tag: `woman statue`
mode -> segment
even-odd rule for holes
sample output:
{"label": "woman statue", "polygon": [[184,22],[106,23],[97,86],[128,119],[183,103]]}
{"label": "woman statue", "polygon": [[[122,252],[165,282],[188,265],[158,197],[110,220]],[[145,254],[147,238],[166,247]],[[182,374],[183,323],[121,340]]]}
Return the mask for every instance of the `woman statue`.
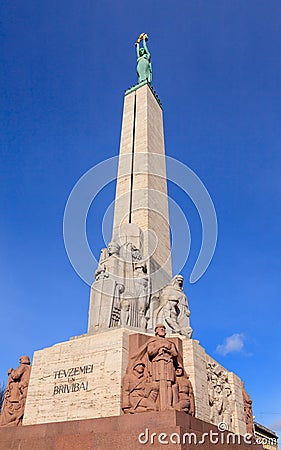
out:
{"label": "woman statue", "polygon": [[[151,59],[150,54],[147,47],[146,42],[148,38],[147,34],[143,33],[138,37],[138,38],[135,44],[136,45],[137,57],[137,65],[138,83],[140,83],[144,81],[148,81],[150,84],[152,81],[152,70]],[[143,43],[143,47],[140,48],[140,44],[141,40]]]}

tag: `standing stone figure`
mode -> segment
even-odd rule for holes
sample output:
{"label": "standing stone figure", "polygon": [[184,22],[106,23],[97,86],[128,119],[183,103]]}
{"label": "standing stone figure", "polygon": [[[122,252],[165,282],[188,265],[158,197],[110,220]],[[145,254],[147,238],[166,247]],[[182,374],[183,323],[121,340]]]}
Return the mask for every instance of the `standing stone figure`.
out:
{"label": "standing stone figure", "polygon": [[174,343],[165,337],[166,335],[166,328],[162,323],[155,326],[155,338],[151,338],[148,342],[147,347],[147,353],[151,363],[150,367],[152,380],[158,384],[159,387],[160,411],[172,409],[172,386],[175,382],[175,370],[177,363],[178,352]]}
{"label": "standing stone figure", "polygon": [[188,305],[188,301],[186,296],[183,291],[183,283],[184,279],[181,275],[177,275],[173,278],[172,283],[173,288],[179,293],[179,302],[178,306],[179,310],[178,323],[181,328],[183,331],[183,333],[189,337],[191,337],[192,333],[192,329],[190,327],[190,321],[189,319],[190,315],[190,311]]}
{"label": "standing stone figure", "polygon": [[137,326],[145,330],[147,326],[147,322],[146,313],[149,303],[149,279],[147,275],[147,269],[145,264],[140,262],[136,262],[138,263],[134,263],[134,289],[136,297],[135,301],[137,302],[137,310],[138,316],[136,319],[136,324],[133,326]]}
{"label": "standing stone figure", "polygon": [[149,338],[145,344],[131,357],[132,362],[140,360],[144,362],[149,377],[149,381],[156,385],[159,393],[157,402],[161,411],[173,409],[172,404],[173,397],[172,388],[176,380],[175,372],[178,365],[178,351],[174,343],[170,340],[166,338],[166,328],[162,323],[155,326],[155,337]]}
{"label": "standing stone figure", "polygon": [[146,263],[142,259],[142,255],[140,250],[135,245],[128,241],[121,249],[121,257],[126,262],[124,266],[124,291],[121,297],[121,305],[120,324],[121,326],[128,325],[132,327],[140,328],[146,331],[147,323],[146,313],[149,304],[150,290],[150,286]]}
{"label": "standing stone figure", "polygon": [[223,398],[222,387],[219,383],[215,386],[214,391],[213,397],[209,402],[209,403],[211,407],[211,412],[210,419],[212,423],[217,424],[222,421],[223,405]]}
{"label": "standing stone figure", "polygon": [[211,362],[208,362],[206,366],[207,370],[208,391],[208,398],[209,406],[212,406],[214,402],[214,394],[217,377],[216,372],[215,374],[214,370],[216,366],[215,363]]}
{"label": "standing stone figure", "polygon": [[8,374],[8,378],[7,387],[5,392],[4,401],[0,418],[0,426],[17,426],[22,424],[27,393],[31,369],[29,356],[20,356],[20,366],[16,369],[9,369]]}
{"label": "standing stone figure", "polygon": [[227,382],[224,386],[223,393],[223,404],[222,421],[228,425],[228,429],[231,429],[232,421],[232,417],[234,406],[233,404],[232,393],[230,386]]}
{"label": "standing stone figure", "polygon": [[186,374],[185,375],[184,369],[180,364],[176,370],[176,383],[173,387],[173,408],[177,410],[186,412],[192,416],[195,416],[195,401],[193,389],[191,382]]}
{"label": "standing stone figure", "polygon": [[123,263],[120,259],[119,255],[120,251],[120,245],[116,242],[109,242],[107,249],[102,249],[99,263],[95,275],[95,281],[92,286],[91,290],[89,316],[89,332],[94,332],[100,329],[118,326],[120,321],[120,307],[121,295],[124,290],[123,279]]}
{"label": "standing stone figure", "polygon": [[[147,34],[143,33],[138,37],[138,38],[135,44],[136,45],[137,57],[137,65],[138,83],[140,83],[144,81],[148,81],[150,84],[152,81],[152,69],[150,52],[149,51],[146,42],[148,38]],[[141,40],[143,42],[143,46],[144,47],[140,48],[140,44]]]}
{"label": "standing stone figure", "polygon": [[130,300],[125,297],[126,298],[122,298],[120,302],[120,326],[123,327],[124,327],[129,324],[130,312]]}
{"label": "standing stone figure", "polygon": [[102,249],[101,254],[101,255],[98,267],[95,273],[95,277],[96,281],[100,279],[101,278],[108,278],[113,277],[118,275],[116,272],[117,265],[116,261],[116,257],[118,257],[119,256],[120,248],[119,244],[116,242],[109,242],[107,249]]}
{"label": "standing stone figure", "polygon": [[156,404],[156,400],[158,395],[158,390],[157,385],[149,382],[148,379],[147,373],[145,373],[145,364],[141,361],[136,361],[128,372],[123,378],[122,399],[122,408],[125,414],[149,411],[155,411],[159,409]]}

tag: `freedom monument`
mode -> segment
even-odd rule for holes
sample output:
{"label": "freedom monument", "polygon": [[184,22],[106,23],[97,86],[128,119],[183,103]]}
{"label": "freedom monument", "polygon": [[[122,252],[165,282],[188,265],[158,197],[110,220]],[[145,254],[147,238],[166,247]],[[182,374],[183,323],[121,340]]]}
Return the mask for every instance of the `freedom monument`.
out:
{"label": "freedom monument", "polygon": [[[147,44],[148,36],[143,32],[136,41],[138,83],[125,92],[112,236],[111,242],[101,250],[99,262],[95,272],[91,289],[87,333],[35,352],[31,368],[28,357],[22,357],[18,370],[10,369],[0,423],[0,449],[104,449],[141,449],[140,435],[144,439],[142,432],[149,427],[155,432],[178,433],[179,438],[170,448],[187,448],[181,439],[184,433],[193,432],[199,440],[208,431],[230,432],[240,436],[248,435],[248,443],[228,444],[227,448],[251,448],[253,429],[252,402],[240,378],[209,356],[197,340],[193,340],[188,301],[184,289],[184,278],[179,274],[173,275],[172,267],[162,107],[159,99],[152,86],[152,73],[151,56]],[[163,448],[156,439],[152,448]],[[209,444],[202,442],[202,448],[209,448]]]}

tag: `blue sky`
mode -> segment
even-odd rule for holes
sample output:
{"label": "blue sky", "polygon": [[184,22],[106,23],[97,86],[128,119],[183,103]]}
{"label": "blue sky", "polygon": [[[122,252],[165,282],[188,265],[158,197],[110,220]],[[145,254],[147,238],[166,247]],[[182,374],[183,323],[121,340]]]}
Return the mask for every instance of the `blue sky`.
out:
{"label": "blue sky", "polygon": [[[20,354],[28,354],[86,331],[89,290],[72,269],[64,248],[62,230],[63,213],[68,196],[75,183],[87,170],[101,161],[118,154],[124,90],[136,83],[134,41],[140,32],[148,32],[153,66],[153,84],[163,104],[167,155],[178,159],[195,171],[208,189],[216,208],[219,230],[217,249],[209,269],[197,283],[190,285],[188,280],[200,248],[201,230],[199,217],[193,204],[179,188],[169,184],[169,195],[183,208],[191,230],[191,254],[182,272],[186,279],[185,290],[189,299],[194,336],[212,356],[243,379],[253,401],[256,420],[268,426],[278,422],[281,430],[280,347],[280,220],[281,62],[280,53],[281,31],[281,3],[277,0],[211,0],[120,2],[105,1],[99,2],[69,0],[22,3],[17,1],[1,3],[1,175],[0,266],[1,324],[0,331],[1,353],[0,380],[6,380],[7,368],[17,365]],[[101,221],[107,205],[114,199],[114,183],[110,183],[99,195],[90,209],[87,225],[89,242],[96,257],[102,245]]]}

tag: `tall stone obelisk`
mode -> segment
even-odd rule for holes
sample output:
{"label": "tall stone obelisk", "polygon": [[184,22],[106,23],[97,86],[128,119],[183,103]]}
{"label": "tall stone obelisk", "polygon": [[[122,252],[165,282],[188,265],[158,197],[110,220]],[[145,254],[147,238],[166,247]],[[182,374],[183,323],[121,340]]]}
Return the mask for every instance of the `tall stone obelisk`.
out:
{"label": "tall stone obelisk", "polygon": [[[89,334],[116,327],[132,327],[141,331],[153,332],[156,322],[160,320],[165,323],[169,332],[177,332],[190,337],[192,331],[189,324],[189,311],[186,298],[182,289],[182,277],[172,280],[172,269],[166,169],[162,109],[160,101],[151,85],[152,73],[149,50],[146,43],[147,35],[142,34],[136,43],[138,83],[125,92],[114,215],[112,240],[107,249],[102,249],[99,264],[91,290],[88,327]],[[169,295],[167,290],[170,286]]]}
{"label": "tall stone obelisk", "polygon": [[142,251],[143,257],[147,259],[148,269],[148,274],[152,277],[154,290],[163,286],[171,280],[172,274],[168,205],[164,139],[162,109],[159,101],[148,82],[144,82],[127,91],[125,95],[117,182],[115,203],[113,233],[113,240],[123,239],[121,225],[132,223],[138,226],[143,234]]}

